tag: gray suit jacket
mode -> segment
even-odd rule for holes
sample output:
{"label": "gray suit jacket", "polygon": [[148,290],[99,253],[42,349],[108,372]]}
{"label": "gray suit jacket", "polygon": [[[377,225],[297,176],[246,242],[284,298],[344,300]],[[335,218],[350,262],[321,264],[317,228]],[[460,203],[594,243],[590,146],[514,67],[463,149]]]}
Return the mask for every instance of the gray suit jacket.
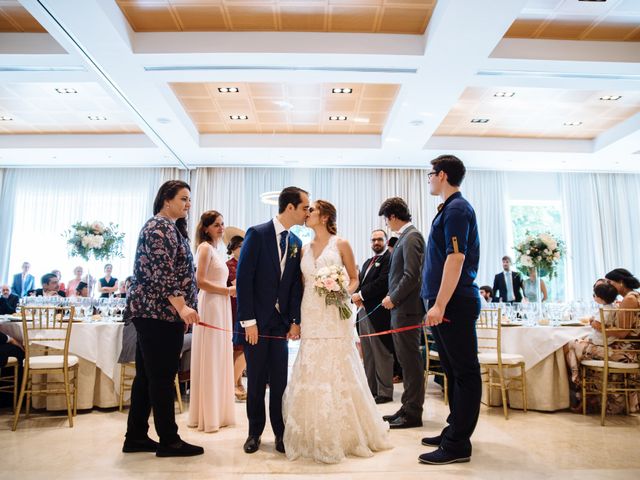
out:
{"label": "gray suit jacket", "polygon": [[389,295],[395,307],[391,312],[392,318],[420,315],[424,315],[424,306],[420,295],[425,247],[424,236],[412,225],[403,232],[393,250],[389,275]]}

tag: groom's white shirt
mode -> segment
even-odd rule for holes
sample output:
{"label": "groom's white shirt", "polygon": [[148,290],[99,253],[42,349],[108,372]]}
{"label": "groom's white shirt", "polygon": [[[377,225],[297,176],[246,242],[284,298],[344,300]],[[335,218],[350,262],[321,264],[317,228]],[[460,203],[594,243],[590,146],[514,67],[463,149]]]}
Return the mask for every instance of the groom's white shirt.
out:
{"label": "groom's white shirt", "polygon": [[[286,229],[278,219],[277,217],[274,217],[272,221],[273,221],[275,231],[276,245],[277,246],[280,260],[281,274],[282,275],[286,261],[286,257],[281,250],[280,243],[280,234]],[[241,321],[240,323],[243,328],[255,325],[258,321],[255,319],[248,319],[250,320]],[[289,242],[289,237],[287,237],[285,251],[286,253]],[[276,307],[279,311],[279,307],[276,303]]]}

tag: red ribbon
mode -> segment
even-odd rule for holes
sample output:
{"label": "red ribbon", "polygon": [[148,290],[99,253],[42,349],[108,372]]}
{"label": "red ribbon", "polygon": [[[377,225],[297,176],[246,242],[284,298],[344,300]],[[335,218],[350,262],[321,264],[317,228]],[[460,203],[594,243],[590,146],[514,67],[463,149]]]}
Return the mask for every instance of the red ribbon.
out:
{"label": "red ribbon", "polygon": [[[370,334],[359,335],[360,338],[372,337],[404,332],[405,331],[413,330],[425,326],[421,322],[420,324],[398,328]],[[200,322],[197,325],[216,330],[234,334],[244,335],[244,333],[231,330]],[[257,335],[262,338],[287,340],[286,336]],[[344,337],[326,337],[324,338],[314,338],[317,339],[337,339],[335,340],[346,338]],[[444,319],[446,323],[450,320]]]}

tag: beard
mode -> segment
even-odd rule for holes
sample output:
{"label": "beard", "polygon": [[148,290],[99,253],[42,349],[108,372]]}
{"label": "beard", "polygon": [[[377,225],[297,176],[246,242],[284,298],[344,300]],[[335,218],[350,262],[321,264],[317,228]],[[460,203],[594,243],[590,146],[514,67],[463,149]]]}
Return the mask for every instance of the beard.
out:
{"label": "beard", "polygon": [[372,246],[372,251],[377,255],[381,254],[384,250],[385,249],[385,245],[379,245],[375,244],[377,245]]}

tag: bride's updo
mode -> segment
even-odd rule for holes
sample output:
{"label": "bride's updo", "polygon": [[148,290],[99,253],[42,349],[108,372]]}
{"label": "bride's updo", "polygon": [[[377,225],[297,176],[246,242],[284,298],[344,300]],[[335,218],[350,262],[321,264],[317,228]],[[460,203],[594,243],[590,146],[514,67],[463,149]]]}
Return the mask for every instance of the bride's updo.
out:
{"label": "bride's updo", "polygon": [[315,204],[319,212],[320,218],[327,217],[326,227],[329,233],[333,235],[337,235],[337,228],[336,221],[337,217],[336,208],[330,203],[326,201],[322,200],[316,200]]}

